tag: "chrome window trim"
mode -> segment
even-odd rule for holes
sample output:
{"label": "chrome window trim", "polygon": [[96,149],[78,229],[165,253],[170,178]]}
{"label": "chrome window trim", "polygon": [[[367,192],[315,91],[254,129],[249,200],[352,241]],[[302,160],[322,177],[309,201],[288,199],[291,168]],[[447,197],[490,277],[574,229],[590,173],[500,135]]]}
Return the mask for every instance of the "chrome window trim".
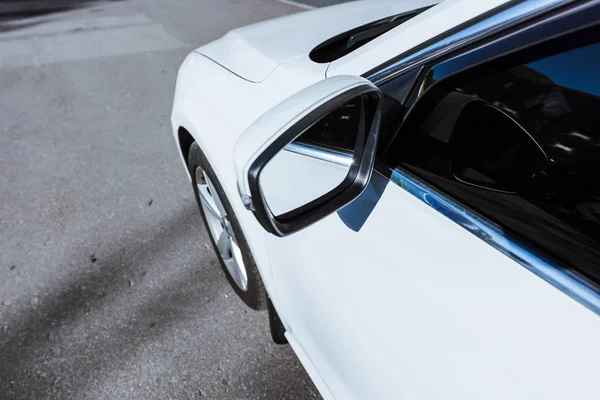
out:
{"label": "chrome window trim", "polygon": [[[406,191],[444,216],[448,218],[506,256],[524,267],[562,292],[600,316],[600,291],[578,275],[550,263],[523,245],[518,243],[498,227],[460,205],[446,196],[403,171],[399,169],[390,170],[390,174],[386,174],[376,170],[383,177],[389,177],[390,181]],[[352,157],[348,154],[305,144],[290,143],[284,149],[288,151],[321,160],[347,166],[352,162]]]}
{"label": "chrome window trim", "polygon": [[377,85],[383,84],[408,70],[432,60],[475,41],[483,37],[525,20],[536,16],[562,5],[573,2],[573,0],[526,0],[471,25],[422,49],[410,54],[398,61],[371,74],[367,78]]}
{"label": "chrome window trim", "polygon": [[493,225],[482,218],[462,207],[439,192],[427,186],[403,171],[395,168],[391,173],[390,180],[412,195],[462,227],[505,255],[521,265],[595,313],[600,315],[600,291],[582,278],[569,271],[552,264],[542,258],[529,249],[513,240],[499,227]]}
{"label": "chrome window trim", "polygon": [[284,150],[294,153],[337,164],[339,165],[348,166],[352,163],[352,157],[350,154],[310,145],[292,142],[285,146]]}

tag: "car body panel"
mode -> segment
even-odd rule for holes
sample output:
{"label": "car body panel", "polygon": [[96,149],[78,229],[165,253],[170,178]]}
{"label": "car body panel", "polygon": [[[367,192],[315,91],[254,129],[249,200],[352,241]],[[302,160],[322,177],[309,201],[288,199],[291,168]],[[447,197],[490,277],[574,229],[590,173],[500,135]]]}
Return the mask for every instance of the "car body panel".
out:
{"label": "car body panel", "polygon": [[315,368],[311,360],[304,352],[302,348],[290,332],[286,332],[285,336],[289,344],[305,369],[314,384],[324,400],[331,400],[335,399],[323,377]]}
{"label": "car body panel", "polygon": [[[267,240],[280,313],[286,319],[289,329],[326,381],[335,398],[355,398],[534,399],[595,398],[594,377],[600,370],[596,362],[600,354],[597,338],[600,333],[600,320],[598,316],[395,184],[390,181],[368,219],[358,232],[349,228],[336,213],[316,224],[285,238],[268,235]],[[574,368],[561,368],[567,365],[578,365]]]}
{"label": "car body panel", "polygon": [[[249,52],[266,52],[255,65],[244,66],[231,58],[231,48],[222,50],[227,56],[204,57],[202,48],[188,57],[180,69],[172,116],[173,132],[177,141],[179,127],[185,127],[199,143],[220,180],[245,233],[268,292],[287,331],[290,343],[325,398],[535,399],[596,398],[595,378],[600,372],[597,361],[600,357],[600,320],[597,315],[400,187],[395,180],[376,175],[383,188],[375,206],[360,229],[351,229],[336,212],[304,230],[282,239],[266,233],[238,196],[232,150],[239,137],[260,115],[296,92],[328,76],[344,74],[360,75],[433,37],[505,2],[500,0],[479,1],[448,0],[329,65],[311,62],[303,45],[295,51],[280,51],[275,44],[250,45]],[[303,162],[316,176],[320,165],[314,159],[283,153],[301,171]],[[358,200],[345,207],[345,214],[360,213]],[[268,179],[290,182],[283,169],[280,177],[273,173]],[[238,57],[250,65],[257,58]],[[250,35],[259,43],[261,32]]]}
{"label": "car body panel", "polygon": [[356,1],[315,10],[310,12],[302,12],[232,30],[221,38],[202,47],[198,51],[243,78],[253,82],[260,82],[266,79],[279,64],[303,56],[307,56],[314,47],[329,38],[358,26],[390,16],[435,4],[437,0],[407,0],[403,1],[389,0],[369,0],[367,1]]}

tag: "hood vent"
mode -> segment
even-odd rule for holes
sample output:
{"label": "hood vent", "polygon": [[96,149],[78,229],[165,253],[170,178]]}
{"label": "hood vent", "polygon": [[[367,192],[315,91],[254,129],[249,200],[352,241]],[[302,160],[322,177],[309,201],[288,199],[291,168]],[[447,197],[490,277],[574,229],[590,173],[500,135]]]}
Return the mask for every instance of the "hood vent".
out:
{"label": "hood vent", "polygon": [[423,8],[399,14],[372,22],[350,30],[335,36],[318,45],[311,51],[309,55],[312,61],[319,63],[328,63],[336,60],[348,54],[381,35],[398,26],[431,7]]}

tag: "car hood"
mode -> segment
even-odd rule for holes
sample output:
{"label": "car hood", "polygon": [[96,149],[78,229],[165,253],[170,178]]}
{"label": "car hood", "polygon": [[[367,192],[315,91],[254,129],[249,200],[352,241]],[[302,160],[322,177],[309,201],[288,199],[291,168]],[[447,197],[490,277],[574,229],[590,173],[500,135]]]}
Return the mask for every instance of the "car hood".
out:
{"label": "car hood", "polygon": [[260,82],[266,79],[277,66],[285,62],[308,54],[315,46],[332,37],[358,26],[386,17],[420,8],[437,3],[435,0],[365,0],[352,2],[295,14],[232,30],[221,38],[198,49],[197,52],[201,53],[239,76],[251,82]]}

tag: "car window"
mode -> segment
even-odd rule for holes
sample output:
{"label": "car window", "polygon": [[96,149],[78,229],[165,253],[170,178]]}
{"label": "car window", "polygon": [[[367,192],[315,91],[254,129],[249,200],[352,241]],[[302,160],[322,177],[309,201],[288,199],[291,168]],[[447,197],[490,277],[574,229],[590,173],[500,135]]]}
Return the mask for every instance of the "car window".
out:
{"label": "car window", "polygon": [[463,205],[467,206],[524,243],[540,250],[554,261],[596,282],[600,282],[600,80],[597,75],[600,70],[600,46],[597,27],[589,30],[556,39],[461,72],[432,86],[415,105],[385,156],[385,162],[392,167],[407,170]]}

